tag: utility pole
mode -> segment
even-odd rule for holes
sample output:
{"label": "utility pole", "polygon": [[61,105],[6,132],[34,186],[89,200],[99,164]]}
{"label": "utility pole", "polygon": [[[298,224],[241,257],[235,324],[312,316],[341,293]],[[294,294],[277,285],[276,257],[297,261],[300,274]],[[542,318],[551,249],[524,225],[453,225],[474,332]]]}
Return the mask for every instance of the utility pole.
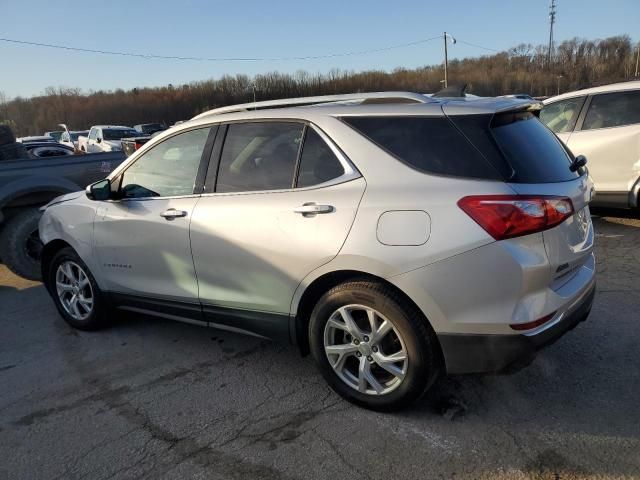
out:
{"label": "utility pole", "polygon": [[448,86],[448,63],[447,42],[447,34],[445,30],[443,37],[444,43],[444,87],[447,88]]}
{"label": "utility pole", "polygon": [[456,39],[451,35],[444,31],[443,35],[444,45],[444,88],[448,88],[448,54],[447,37],[451,38],[452,44],[456,44]]}
{"label": "utility pole", "polygon": [[555,21],[556,15],[556,0],[551,0],[549,8],[549,20],[550,24],[549,35],[549,44],[548,49],[547,64],[550,71],[551,69],[551,63],[553,47],[553,29]]}
{"label": "utility pole", "polygon": [[640,55],[640,42],[637,47],[637,53],[635,71],[635,78],[638,78],[639,69]]}

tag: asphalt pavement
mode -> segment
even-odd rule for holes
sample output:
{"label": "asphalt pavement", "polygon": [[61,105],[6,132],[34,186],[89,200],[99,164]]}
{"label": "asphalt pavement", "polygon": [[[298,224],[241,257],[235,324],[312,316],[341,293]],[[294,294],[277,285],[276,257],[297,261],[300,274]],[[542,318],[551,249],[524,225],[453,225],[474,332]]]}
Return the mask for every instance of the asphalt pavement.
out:
{"label": "asphalt pavement", "polygon": [[342,400],[327,387],[309,357],[302,358],[294,347],[201,327],[148,318],[122,317],[108,330],[92,333],[76,331],[62,321],[41,284],[18,279],[0,265],[0,479],[259,479],[343,479],[502,478],[517,479],[640,478],[640,219],[603,211],[595,220],[597,236],[598,290],[591,317],[541,353],[530,367],[512,375],[480,375],[444,378],[417,405],[401,413],[381,414],[357,408]]}

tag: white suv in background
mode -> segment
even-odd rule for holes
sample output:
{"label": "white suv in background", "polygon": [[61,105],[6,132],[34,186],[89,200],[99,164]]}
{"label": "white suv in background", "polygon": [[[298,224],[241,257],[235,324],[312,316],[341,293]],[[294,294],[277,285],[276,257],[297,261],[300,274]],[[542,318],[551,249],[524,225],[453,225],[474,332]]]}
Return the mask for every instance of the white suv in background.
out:
{"label": "white suv in background", "polygon": [[588,169],[595,185],[596,195],[593,202],[595,205],[631,208],[640,206],[640,81],[632,81],[571,92],[545,100],[540,116],[541,121],[554,131],[575,155],[584,155],[588,160]]}

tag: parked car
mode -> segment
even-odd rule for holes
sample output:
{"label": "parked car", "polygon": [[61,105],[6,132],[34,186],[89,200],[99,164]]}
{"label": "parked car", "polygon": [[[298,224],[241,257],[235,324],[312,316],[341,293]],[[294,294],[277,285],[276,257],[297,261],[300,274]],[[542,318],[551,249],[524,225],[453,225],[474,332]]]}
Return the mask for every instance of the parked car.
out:
{"label": "parked car", "polygon": [[144,135],[151,135],[157,132],[163,131],[167,129],[165,125],[158,123],[149,123],[136,125],[134,127],[135,130]]}
{"label": "parked car", "polygon": [[629,208],[640,207],[640,80],[575,91],[544,100],[544,107],[539,118],[577,155],[584,155],[588,160],[588,169],[595,185],[596,195],[593,203],[597,205]]}
{"label": "parked car", "polygon": [[[74,193],[49,202],[40,223],[43,279],[59,312],[70,325],[82,329],[97,329],[109,321],[109,307],[296,342],[304,353],[310,350],[323,376],[335,391],[354,403],[376,409],[398,408],[418,398],[433,382],[439,372],[462,373],[516,368],[530,362],[536,350],[559,337],[588,316],[595,290],[594,235],[588,207],[590,188],[587,173],[537,117],[538,102],[514,99],[432,99],[416,93],[393,92],[294,99],[253,103],[210,111],[158,135],[102,181],[88,187],[85,195]],[[297,105],[325,102],[323,107]]]}
{"label": "parked car", "polygon": [[59,124],[65,129],[61,137],[60,142],[61,143],[70,147],[78,151],[81,149],[79,149],[78,138],[81,136],[88,136],[89,132],[88,130],[74,131],[70,131],[65,124]]}
{"label": "parked car", "polygon": [[78,136],[78,144],[81,151],[88,153],[98,152],[121,151],[122,147],[121,140],[124,138],[131,138],[139,135],[139,132],[130,127],[123,126],[101,125],[91,127],[88,137],[82,136]]}
{"label": "parked car", "polygon": [[[62,194],[81,190],[87,185],[105,176],[124,160],[123,152],[112,153],[46,158],[31,158],[27,156],[17,159],[0,161],[0,260],[17,275],[34,280],[40,279],[41,275],[39,257],[41,246],[38,235],[38,224],[41,214],[39,208],[54,198]],[[55,143],[48,143],[43,147],[50,148],[54,147],[69,148]]]}
{"label": "parked car", "polygon": [[131,155],[145,144],[154,137],[159,134],[163,131],[157,131],[150,135],[146,135],[137,137],[127,138],[122,140],[122,147],[127,157]]}
{"label": "parked car", "polygon": [[59,142],[64,131],[50,131],[44,133],[44,136],[52,137],[56,142]]}

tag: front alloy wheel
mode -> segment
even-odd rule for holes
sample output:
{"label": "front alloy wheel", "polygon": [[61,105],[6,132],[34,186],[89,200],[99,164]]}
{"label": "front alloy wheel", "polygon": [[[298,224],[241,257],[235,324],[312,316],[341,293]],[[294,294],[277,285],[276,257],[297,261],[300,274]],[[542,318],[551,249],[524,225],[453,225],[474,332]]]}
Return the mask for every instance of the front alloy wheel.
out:
{"label": "front alloy wheel", "polygon": [[56,273],[56,283],[55,287],[60,303],[64,309],[74,320],[84,321],[92,314],[94,297],[91,283],[87,275],[79,265],[72,261],[68,260],[61,263],[58,267]]}

